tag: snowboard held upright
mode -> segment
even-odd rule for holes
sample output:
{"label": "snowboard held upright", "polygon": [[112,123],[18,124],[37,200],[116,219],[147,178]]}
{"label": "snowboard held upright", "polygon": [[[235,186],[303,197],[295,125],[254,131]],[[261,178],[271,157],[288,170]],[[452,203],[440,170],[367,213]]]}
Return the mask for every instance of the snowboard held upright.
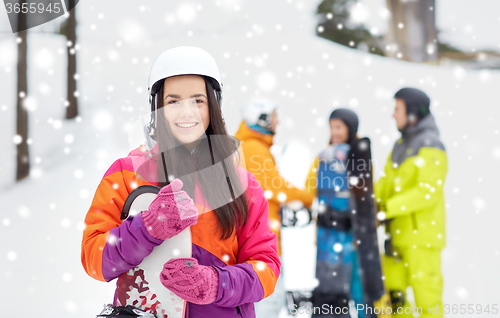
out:
{"label": "snowboard held upright", "polygon": [[352,191],[351,203],[353,210],[352,219],[355,239],[356,239],[363,290],[365,317],[369,318],[374,317],[391,317],[391,314],[387,312],[387,308],[391,307],[390,297],[385,288],[377,237],[373,188],[371,156],[370,140],[366,137],[355,141],[351,147],[349,155],[348,177]]}

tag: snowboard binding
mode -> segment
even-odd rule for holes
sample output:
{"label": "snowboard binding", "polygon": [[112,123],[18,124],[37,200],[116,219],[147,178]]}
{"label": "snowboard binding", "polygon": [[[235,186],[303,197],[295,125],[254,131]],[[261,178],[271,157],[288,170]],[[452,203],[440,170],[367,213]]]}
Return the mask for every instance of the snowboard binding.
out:
{"label": "snowboard binding", "polygon": [[[290,291],[286,293],[286,301],[288,312],[291,316],[296,316],[298,308],[302,307],[317,308],[323,308],[324,305],[332,306],[334,308],[340,307],[341,308],[349,308],[349,300],[349,296],[344,294],[334,294],[322,292],[314,290],[312,292],[298,291]],[[349,318],[350,314],[341,313],[337,314],[334,314],[334,317],[343,318]],[[312,317],[319,317],[324,316],[321,314],[313,314]],[[346,310],[343,312],[349,312],[349,309]],[[332,315],[327,316],[331,317]]]}
{"label": "snowboard binding", "polygon": [[[312,221],[313,217],[312,216],[312,211],[304,207],[297,210],[292,209],[287,206],[283,206],[280,211],[282,218],[282,227],[295,227],[293,226],[303,227],[309,225]],[[307,219],[304,221],[305,217]]]}
{"label": "snowboard binding", "polygon": [[318,225],[323,227],[332,228],[345,232],[349,231],[352,227],[352,220],[350,211],[348,212],[342,212],[335,209],[329,206],[325,206],[326,209],[327,210],[321,213],[318,213]]}
{"label": "snowboard binding", "polygon": [[312,292],[302,291],[287,291],[286,294],[286,304],[288,312],[290,315],[295,316],[296,314],[296,310],[301,307],[312,307],[313,299]]}
{"label": "snowboard binding", "polygon": [[145,318],[157,318],[155,314],[141,310],[141,309],[128,305],[126,307],[122,306],[115,306],[110,304],[106,304],[100,314],[95,317],[98,318],[138,318],[136,317]]}

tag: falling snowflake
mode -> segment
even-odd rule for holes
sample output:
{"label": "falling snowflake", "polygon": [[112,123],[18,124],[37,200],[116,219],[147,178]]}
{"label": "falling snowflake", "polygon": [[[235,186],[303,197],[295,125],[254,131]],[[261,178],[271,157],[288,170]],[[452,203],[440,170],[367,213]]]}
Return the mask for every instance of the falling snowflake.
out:
{"label": "falling snowflake", "polygon": [[386,213],[382,211],[381,211],[377,213],[377,219],[381,221],[382,221],[386,219]]}
{"label": "falling snowflake", "polygon": [[355,186],[358,184],[359,180],[357,177],[352,176],[352,177],[349,178],[349,181],[350,185]]}
{"label": "falling snowflake", "polygon": [[45,70],[50,68],[53,67],[55,60],[56,59],[53,53],[48,50],[47,48],[44,48],[35,53],[35,57],[34,62],[35,66],[40,69]]}
{"label": "falling snowflake", "polygon": [[271,91],[275,89],[277,85],[277,78],[275,74],[271,72],[267,71],[262,73],[257,77],[257,85],[261,90],[266,91]]}
{"label": "falling snowflake", "polygon": [[64,306],[67,311],[71,313],[73,313],[77,312],[78,308],[77,304],[73,301],[67,301]]}
{"label": "falling snowflake", "polygon": [[23,139],[22,136],[18,135],[15,135],[12,140],[14,144],[18,145],[19,144],[21,143]]}
{"label": "falling snowflake", "polygon": [[38,179],[42,177],[43,175],[43,170],[41,168],[37,167],[30,169],[30,176],[35,179]]}
{"label": "falling snowflake", "polygon": [[264,193],[264,195],[265,199],[269,200],[270,199],[273,197],[273,192],[270,190],[266,190]]}
{"label": "falling snowflake", "polygon": [[22,218],[26,219],[30,217],[31,213],[29,209],[25,206],[19,206],[18,209],[18,213]]}
{"label": "falling snowflake", "polygon": [[58,119],[52,121],[52,125],[54,129],[60,129],[63,125],[62,121]]}
{"label": "falling snowflake", "polygon": [[72,276],[71,274],[66,272],[66,274],[65,272],[62,276],[62,280],[67,283],[71,281],[72,280]]}
{"label": "falling snowflake", "polygon": [[479,73],[479,79],[484,82],[488,82],[491,78],[491,73],[488,71],[484,70],[480,72]]}
{"label": "falling snowflake", "polygon": [[86,226],[87,225],[83,222],[79,222],[77,225],[77,229],[82,232],[85,230]]}
{"label": "falling snowflake", "polygon": [[466,289],[463,287],[459,287],[457,288],[456,288],[455,292],[457,296],[461,299],[466,299],[468,297],[468,293],[467,289]]}
{"label": "falling snowflake", "polygon": [[110,234],[107,239],[107,243],[111,245],[117,244],[116,243],[118,239],[115,235]]}
{"label": "falling snowflake", "polygon": [[35,97],[29,96],[23,100],[23,106],[27,111],[32,112],[36,110],[37,108],[37,100]]}
{"label": "falling snowflake", "polygon": [[495,148],[493,151],[493,155],[495,159],[500,159],[500,148]]}
{"label": "falling snowflake", "polygon": [[71,221],[67,218],[63,218],[61,221],[61,225],[63,228],[67,228],[71,225]]}
{"label": "falling snowflake", "polygon": [[264,271],[266,268],[266,264],[263,262],[259,262],[261,261],[257,262],[256,267],[258,271]]}
{"label": "falling snowflake", "polygon": [[13,251],[9,251],[7,254],[7,260],[11,261],[15,261],[17,258],[17,253]]}
{"label": "falling snowflake", "polygon": [[84,174],[84,172],[80,169],[78,169],[74,171],[74,177],[78,179],[79,179],[83,178]]}
{"label": "falling snowflake", "polygon": [[74,136],[70,134],[66,134],[68,135],[65,135],[64,140],[67,144],[69,144],[73,143],[74,139]]}
{"label": "falling snowflake", "polygon": [[282,192],[279,193],[277,198],[279,202],[285,202],[287,198],[286,194]]}
{"label": "falling snowflake", "polygon": [[99,111],[93,116],[93,120],[92,120],[94,127],[98,130],[104,131],[108,130],[112,127],[113,123],[113,116],[110,112],[104,111]]}
{"label": "falling snowflake", "polygon": [[338,253],[340,253],[343,249],[343,247],[341,243],[335,243],[333,247],[334,251]]}
{"label": "falling snowflake", "polygon": [[352,7],[350,11],[350,17],[354,23],[360,24],[366,21],[369,16],[369,11],[366,6],[360,3],[358,3]]}
{"label": "falling snowflake", "polygon": [[49,95],[51,92],[52,91],[50,86],[46,83],[43,82],[38,84],[38,90],[41,94],[45,95]]}
{"label": "falling snowflake", "polygon": [[146,35],[147,33],[144,28],[141,24],[133,20],[125,20],[124,22],[123,20],[121,27],[119,28],[122,38],[126,41],[130,43],[137,43],[148,37]]}
{"label": "falling snowflake", "polygon": [[82,189],[79,194],[80,196],[80,198],[84,199],[88,198],[89,194],[89,191],[85,189]]}
{"label": "falling snowflake", "polygon": [[325,118],[321,117],[318,117],[315,122],[316,126],[321,127],[325,126],[326,122]]}
{"label": "falling snowflake", "polygon": [[176,13],[177,19],[181,22],[186,24],[192,22],[196,19],[197,15],[197,10],[195,5],[190,3],[181,3],[183,4],[178,5],[176,9]]}
{"label": "falling snowflake", "polygon": [[279,231],[281,227],[281,223],[280,222],[276,220],[272,220],[271,223],[271,229],[275,231]]}
{"label": "falling snowflake", "polygon": [[110,48],[107,52],[107,56],[110,61],[113,62],[118,62],[120,58],[120,53],[119,55],[118,51],[111,49]]}
{"label": "falling snowflake", "polygon": [[382,145],[386,145],[389,144],[390,140],[390,139],[387,135],[383,135],[382,137],[381,135],[380,141]]}
{"label": "falling snowflake", "polygon": [[483,210],[486,206],[486,204],[484,200],[481,198],[477,197],[473,199],[473,204],[475,208],[479,210]]}

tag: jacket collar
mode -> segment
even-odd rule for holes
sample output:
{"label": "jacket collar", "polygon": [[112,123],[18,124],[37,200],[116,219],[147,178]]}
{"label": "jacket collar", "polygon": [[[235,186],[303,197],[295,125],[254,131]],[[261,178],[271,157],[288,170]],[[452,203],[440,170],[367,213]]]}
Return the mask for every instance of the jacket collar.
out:
{"label": "jacket collar", "polygon": [[407,126],[403,129],[401,131],[403,139],[406,140],[410,139],[424,131],[428,131],[433,133],[439,136],[439,131],[435,123],[435,120],[432,114],[428,114],[417,122],[415,125],[411,126]]}
{"label": "jacket collar", "polygon": [[244,121],[242,121],[236,134],[235,133],[235,137],[242,141],[245,141],[251,139],[255,139],[260,141],[263,142],[270,147],[273,143],[273,135],[264,134],[255,130],[250,128]]}

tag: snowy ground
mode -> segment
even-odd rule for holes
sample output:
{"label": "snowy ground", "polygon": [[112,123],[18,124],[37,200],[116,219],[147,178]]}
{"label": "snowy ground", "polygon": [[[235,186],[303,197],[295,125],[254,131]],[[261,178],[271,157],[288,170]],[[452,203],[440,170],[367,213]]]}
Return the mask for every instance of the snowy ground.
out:
{"label": "snowy ground", "polygon": [[[3,284],[2,299],[7,300],[1,315],[15,314],[31,308],[43,313],[43,317],[93,317],[112,296],[113,285],[95,281],[86,275],[80,263],[81,232],[85,215],[98,182],[111,162],[130,151],[126,127],[147,111],[147,76],[151,62],[157,54],[166,48],[181,44],[202,46],[214,55],[223,74],[224,88],[223,111],[230,130],[235,132],[240,120],[239,108],[253,95],[269,96],[280,104],[280,122],[274,152],[279,153],[285,144],[292,143],[301,151],[284,161],[283,174],[298,184],[302,184],[313,156],[326,144],[328,138],[327,117],[338,106],[352,107],[360,116],[360,135],[372,138],[376,173],[380,171],[398,134],[392,121],[393,93],[402,86],[417,86],[427,91],[433,101],[432,108],[449,155],[449,171],[446,183],[448,247],[443,251],[443,271],[445,279],[444,301],[448,304],[499,304],[500,275],[497,269],[500,264],[498,224],[496,182],[500,157],[498,97],[500,73],[491,71],[471,71],[456,67],[440,67],[413,64],[364,54],[314,37],[313,5],[283,0],[274,10],[263,10],[269,3],[264,1],[225,0],[201,5],[174,0],[166,12],[156,8],[164,2],[147,1],[128,7],[121,1],[103,1],[87,0],[79,4],[79,85],[81,114],[79,121],[64,121],[65,64],[64,41],[60,36],[32,32],[29,39],[30,69],[29,95],[32,178],[14,185],[15,79],[15,38],[10,35],[0,34],[0,144],[3,150],[0,156],[0,242],[0,278]],[[285,239],[284,244],[301,252],[291,256],[285,252],[284,264],[301,274],[285,278],[288,285],[307,285],[313,272],[312,234],[305,232],[283,234],[302,240]]]}

